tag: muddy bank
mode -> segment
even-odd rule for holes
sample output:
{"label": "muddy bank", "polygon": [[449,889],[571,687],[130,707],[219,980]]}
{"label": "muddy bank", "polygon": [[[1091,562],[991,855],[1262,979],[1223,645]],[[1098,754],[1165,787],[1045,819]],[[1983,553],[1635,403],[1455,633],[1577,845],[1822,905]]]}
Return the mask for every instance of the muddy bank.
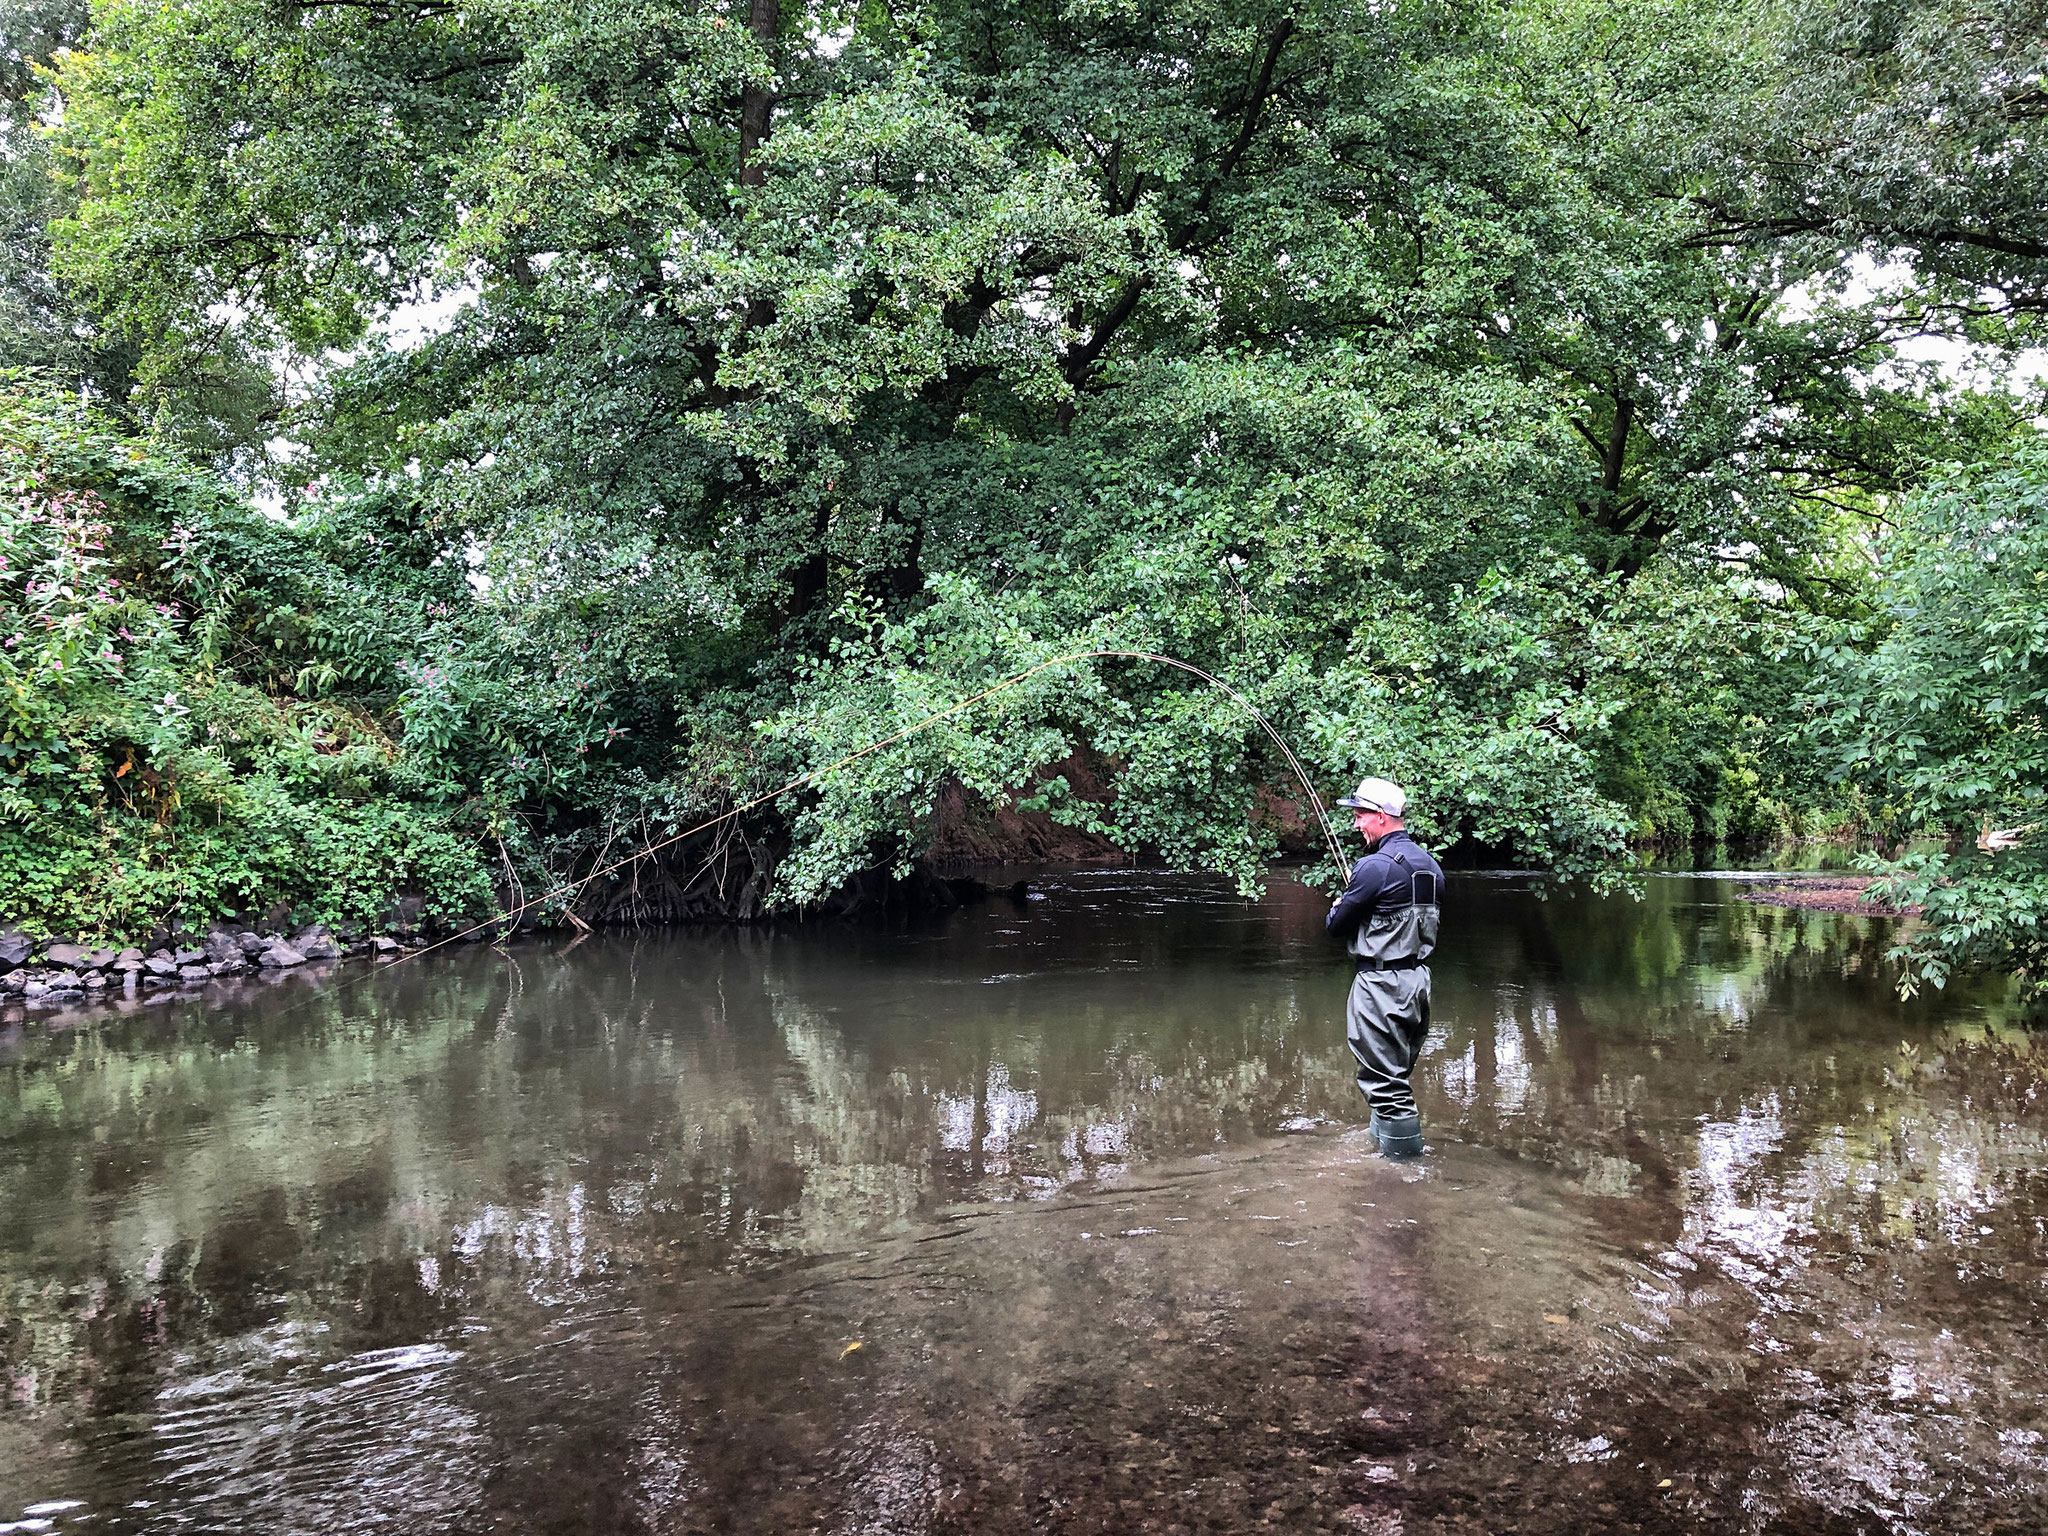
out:
{"label": "muddy bank", "polygon": [[[1047,863],[1079,864],[1123,861],[1125,853],[1104,837],[1060,823],[1045,811],[1019,808],[1038,789],[1036,785],[1017,789],[995,805],[954,782],[941,788],[936,802],[928,858],[936,865]],[[1114,799],[1114,765],[1094,752],[1082,750],[1040,771],[1040,784],[1064,777],[1075,799],[1094,805],[1106,805]]]}
{"label": "muddy bank", "polygon": [[1739,893],[1738,899],[1756,904],[1822,912],[1888,917],[1918,916],[1921,909],[1916,906],[1898,906],[1864,900],[1864,895],[1875,882],[1871,876],[1796,876],[1764,883]]}

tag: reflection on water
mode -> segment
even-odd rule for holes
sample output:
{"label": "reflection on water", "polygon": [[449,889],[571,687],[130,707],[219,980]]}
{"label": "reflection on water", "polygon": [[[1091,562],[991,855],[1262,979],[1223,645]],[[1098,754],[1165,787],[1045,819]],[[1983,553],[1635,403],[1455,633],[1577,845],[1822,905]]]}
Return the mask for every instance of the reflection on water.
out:
{"label": "reflection on water", "polygon": [[2004,1021],[1996,990],[1899,1005],[1885,987],[1882,923],[1740,905],[1726,880],[1652,879],[1645,902],[1538,901],[1512,879],[1460,876],[1448,901],[1433,1034],[1417,1084],[1433,1154],[1419,1169],[1370,1158],[1339,1032],[1345,971],[1320,938],[1321,899],[1289,884],[1249,907],[1203,879],[1096,871],[923,928],[641,935],[410,965],[316,1000],[209,1015],[159,1008],[0,1037],[0,1530],[529,1531],[835,1530],[1952,1531],[2048,1529],[2048,1153],[2042,1144],[2048,1044]]}

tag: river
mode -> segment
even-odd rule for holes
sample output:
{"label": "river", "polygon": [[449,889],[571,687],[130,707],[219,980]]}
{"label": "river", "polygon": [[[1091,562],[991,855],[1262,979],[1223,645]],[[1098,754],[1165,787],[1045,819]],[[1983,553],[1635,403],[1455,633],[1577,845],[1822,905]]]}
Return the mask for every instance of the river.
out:
{"label": "river", "polygon": [[1319,932],[1324,899],[1284,878],[1249,905],[1214,879],[1092,870],[920,924],[650,933],[464,951],[209,1010],[176,1002],[0,1035],[0,1531],[265,1532],[1367,1532],[2040,1532],[2048,1523],[2048,1043],[2009,1021],[2003,987],[1977,985],[1903,1005],[1888,990],[1884,921],[1749,906],[1729,879],[1652,875],[1641,899],[1539,898],[1520,877],[1453,873],[1419,1092],[1430,1154],[1405,1166],[1372,1155],[1340,1030],[1347,969]]}

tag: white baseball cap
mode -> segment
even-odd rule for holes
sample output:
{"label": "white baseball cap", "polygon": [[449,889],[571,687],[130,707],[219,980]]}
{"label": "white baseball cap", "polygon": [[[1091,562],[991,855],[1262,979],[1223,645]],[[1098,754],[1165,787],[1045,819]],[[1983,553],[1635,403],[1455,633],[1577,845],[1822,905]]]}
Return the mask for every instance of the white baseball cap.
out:
{"label": "white baseball cap", "polygon": [[1399,786],[1384,778],[1368,777],[1361,781],[1354,792],[1337,800],[1337,805],[1349,809],[1378,811],[1396,818],[1403,817],[1407,799],[1406,792]]}

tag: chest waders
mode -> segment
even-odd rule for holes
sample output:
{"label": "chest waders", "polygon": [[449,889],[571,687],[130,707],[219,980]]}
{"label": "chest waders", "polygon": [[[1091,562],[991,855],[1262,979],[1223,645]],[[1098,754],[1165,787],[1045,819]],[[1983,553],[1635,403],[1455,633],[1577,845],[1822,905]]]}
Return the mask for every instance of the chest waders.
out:
{"label": "chest waders", "polygon": [[1346,1006],[1347,1041],[1357,1063],[1357,1082],[1372,1110],[1369,1131],[1386,1157],[1414,1157],[1423,1151],[1419,1114],[1409,1078],[1429,1030],[1431,974],[1426,961],[1436,945],[1440,919],[1440,871],[1410,860],[1400,846],[1383,850],[1405,877],[1405,898],[1398,876],[1346,943],[1356,967]]}

